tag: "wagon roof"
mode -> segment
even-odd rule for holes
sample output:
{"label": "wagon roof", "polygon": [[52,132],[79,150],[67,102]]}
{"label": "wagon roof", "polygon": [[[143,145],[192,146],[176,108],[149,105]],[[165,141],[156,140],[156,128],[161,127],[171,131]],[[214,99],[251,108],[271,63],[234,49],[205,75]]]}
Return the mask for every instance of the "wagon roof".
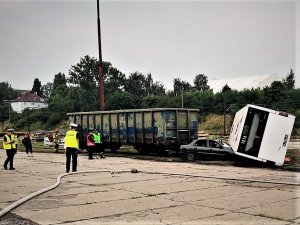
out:
{"label": "wagon roof", "polygon": [[67,113],[67,115],[71,115],[86,114],[90,114],[107,113],[123,113],[128,112],[126,113],[135,112],[144,112],[161,111],[190,111],[199,112],[199,109],[195,109],[181,108],[151,108],[147,109],[129,109],[119,110],[101,111],[97,111],[83,112],[79,112]]}

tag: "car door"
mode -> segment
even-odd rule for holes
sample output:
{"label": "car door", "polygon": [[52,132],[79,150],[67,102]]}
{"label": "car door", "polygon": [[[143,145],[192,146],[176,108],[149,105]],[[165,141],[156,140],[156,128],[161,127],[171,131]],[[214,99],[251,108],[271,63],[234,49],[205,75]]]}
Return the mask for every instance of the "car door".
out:
{"label": "car door", "polygon": [[220,145],[217,141],[211,140],[209,140],[209,149],[210,153],[215,154],[224,154],[224,151],[222,145]]}
{"label": "car door", "polygon": [[206,140],[199,140],[195,142],[194,149],[197,153],[209,153],[208,141]]}

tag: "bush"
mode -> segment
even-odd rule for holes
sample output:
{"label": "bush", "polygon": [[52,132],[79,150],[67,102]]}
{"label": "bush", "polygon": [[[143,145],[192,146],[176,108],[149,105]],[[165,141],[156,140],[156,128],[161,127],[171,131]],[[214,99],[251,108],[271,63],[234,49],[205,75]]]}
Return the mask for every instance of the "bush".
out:
{"label": "bush", "polygon": [[[224,117],[223,115],[211,114],[205,117],[204,116],[203,122],[200,123],[200,130],[204,130],[206,133],[215,134],[224,133]],[[227,132],[225,133],[229,134],[232,122],[232,120],[230,115],[226,115],[226,120]]]}

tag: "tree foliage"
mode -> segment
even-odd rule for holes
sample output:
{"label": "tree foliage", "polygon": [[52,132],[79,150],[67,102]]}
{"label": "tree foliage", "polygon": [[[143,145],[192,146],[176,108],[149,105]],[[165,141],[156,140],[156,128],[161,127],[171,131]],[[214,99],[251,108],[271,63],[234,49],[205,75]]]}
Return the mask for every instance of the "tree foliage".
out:
{"label": "tree foliage", "polygon": [[66,86],[67,84],[67,80],[64,73],[57,73],[59,74],[55,74],[53,84],[53,88],[52,88],[54,92],[58,87],[62,86]]}
{"label": "tree foliage", "polygon": [[222,88],[222,92],[231,91],[231,88],[227,85],[229,84],[224,84],[226,85]]}
{"label": "tree foliage", "polygon": [[283,82],[286,86],[288,89],[293,89],[295,86],[295,75],[292,69],[291,68],[290,72],[283,81]]}
{"label": "tree foliage", "polygon": [[41,89],[42,89],[43,96],[45,99],[49,99],[51,94],[53,90],[53,83],[51,82],[47,82],[44,86],[43,84]]}
{"label": "tree foliage", "polygon": [[[155,108],[159,107],[164,108],[172,107],[181,108],[182,104],[186,108],[193,108],[200,109],[200,113],[204,116],[215,113],[220,114],[224,114],[224,109],[228,115],[233,116],[236,111],[248,104],[253,104],[277,110],[285,111],[290,113],[299,114],[300,110],[300,89],[295,89],[295,75],[292,69],[282,82],[278,81],[273,82],[270,86],[260,89],[247,89],[240,91],[233,90],[226,84],[220,93],[213,93],[207,83],[208,79],[206,75],[202,74],[196,74],[193,80],[193,85],[186,81],[176,78],[173,81],[173,90],[167,91],[162,83],[154,80],[151,73],[145,74],[138,71],[132,73],[127,76],[115,67],[109,62],[103,62],[103,68],[105,99],[105,109],[109,110],[143,108]],[[97,59],[87,55],[80,59],[77,64],[72,65],[67,75],[60,73],[55,74],[53,81],[42,86],[38,78],[35,79],[32,91],[37,92],[40,97],[42,93],[50,105],[47,109],[35,110],[25,110],[21,115],[12,111],[12,120],[16,128],[26,127],[29,125],[44,128],[54,127],[60,121],[66,119],[67,112],[79,112],[99,110],[99,79],[98,75],[99,63]],[[2,100],[11,100],[16,98],[17,94],[8,83],[2,82],[0,85],[0,115],[1,121],[7,120],[8,117],[9,105]],[[296,122],[296,127],[300,127],[299,122]]]}
{"label": "tree foliage", "polygon": [[11,107],[10,105],[10,101],[15,99],[18,96],[17,91],[14,90],[9,83],[5,82],[0,82],[0,121],[2,124],[2,129],[4,125],[3,122],[9,118],[9,112]]}
{"label": "tree foliage", "polygon": [[38,96],[43,97],[42,87],[41,82],[38,78],[35,78],[34,81],[33,86],[31,91],[32,93],[36,93]]}
{"label": "tree foliage", "polygon": [[207,84],[208,82],[208,77],[203,74],[198,74],[194,79],[194,86],[195,90],[200,91],[206,91],[210,89],[209,85]]}
{"label": "tree foliage", "polygon": [[173,82],[174,83],[173,86],[173,91],[175,95],[179,95],[180,94],[184,91],[185,92],[191,91],[192,86],[189,83],[178,78],[175,78]]}

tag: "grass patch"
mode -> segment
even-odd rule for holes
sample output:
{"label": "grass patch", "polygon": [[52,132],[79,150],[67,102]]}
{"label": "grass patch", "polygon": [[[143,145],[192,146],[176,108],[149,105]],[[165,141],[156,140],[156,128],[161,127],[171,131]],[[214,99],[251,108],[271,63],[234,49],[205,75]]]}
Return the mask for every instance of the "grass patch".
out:
{"label": "grass patch", "polygon": [[[223,115],[211,114],[207,116],[206,116],[200,124],[200,130],[202,130],[206,132],[207,133],[213,134],[224,133],[224,117]],[[230,115],[227,115],[226,118],[226,127],[227,135],[230,131],[231,126],[232,122],[232,119]]]}

